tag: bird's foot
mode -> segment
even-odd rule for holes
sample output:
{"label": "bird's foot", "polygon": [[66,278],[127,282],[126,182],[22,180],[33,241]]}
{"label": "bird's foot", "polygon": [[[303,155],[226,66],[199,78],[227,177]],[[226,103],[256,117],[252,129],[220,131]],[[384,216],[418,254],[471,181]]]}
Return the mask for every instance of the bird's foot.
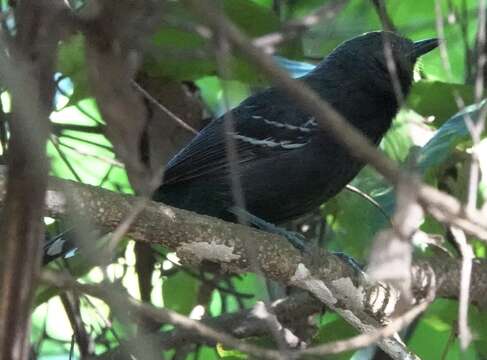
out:
{"label": "bird's foot", "polygon": [[297,249],[302,252],[306,250],[307,246],[306,238],[299,233],[295,232],[279,227],[256,216],[241,208],[234,207],[228,210],[243,222],[255,227],[255,228],[271,233],[281,236],[285,238]]}
{"label": "bird's foot", "polygon": [[356,261],[353,257],[342,252],[332,252],[332,253],[349,266],[351,267],[357,276],[365,277],[366,275],[365,271],[364,270],[364,266]]}
{"label": "bird's foot", "polygon": [[[228,210],[243,222],[261,230],[281,236],[285,238],[298,250],[304,255],[314,256],[315,254],[310,244],[302,234],[279,227],[256,216],[241,208],[234,207]],[[336,256],[353,269],[357,276],[365,277],[364,266],[359,263],[352,257],[342,252],[332,252]]]}
{"label": "bird's foot", "polygon": [[[285,229],[280,227],[274,226],[275,231],[271,232],[274,233],[283,237],[287,239],[291,244],[294,247],[301,252],[303,252],[307,249],[308,245],[305,237],[301,234],[297,232],[291,231],[289,231]],[[261,229],[270,232],[270,231],[263,228]]]}

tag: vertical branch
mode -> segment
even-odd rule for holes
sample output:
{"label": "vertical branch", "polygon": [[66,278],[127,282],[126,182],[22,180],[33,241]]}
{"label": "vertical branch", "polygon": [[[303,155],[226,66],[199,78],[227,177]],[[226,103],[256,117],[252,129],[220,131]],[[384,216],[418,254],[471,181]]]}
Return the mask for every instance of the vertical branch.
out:
{"label": "vertical branch", "polygon": [[484,88],[487,75],[485,68],[487,61],[487,43],[486,39],[487,33],[486,29],[487,25],[486,7],[487,5],[485,0],[479,0],[478,21],[478,27],[477,31],[475,48],[476,58],[476,63],[474,64],[475,80],[474,78],[475,92],[475,98],[476,102],[480,101],[484,92]]}
{"label": "vertical branch", "polygon": [[453,235],[453,237],[459,248],[462,256],[462,261],[460,279],[459,310],[459,318],[458,322],[460,343],[462,350],[466,350],[473,338],[473,336],[468,325],[468,310],[470,302],[470,294],[472,267],[472,263],[475,256],[474,255],[472,247],[468,243],[464,232],[453,226],[450,229]]}
{"label": "vertical branch", "polygon": [[473,76],[474,70],[473,61],[473,49],[469,45],[469,23],[470,19],[469,16],[469,12],[466,0],[462,0],[460,7],[458,23],[464,47],[465,63],[465,83],[468,84],[472,83]]}
{"label": "vertical branch", "polygon": [[[133,79],[141,61],[141,47],[142,39],[152,33],[159,8],[153,1],[108,1],[100,2],[98,13],[85,21],[83,28],[87,46],[86,58],[90,83],[100,111],[107,124],[105,129],[106,135],[113,145],[116,154],[124,163],[130,182],[136,193],[147,196],[151,195],[155,188],[160,184],[161,170],[159,166],[152,170],[143,160],[142,145],[144,132],[147,126],[148,113],[141,94],[134,89]],[[131,32],[126,30],[133,29],[138,30]]]}
{"label": "vertical branch", "polygon": [[[473,148],[469,172],[469,178],[467,200],[467,208],[472,209],[476,209],[477,205],[477,199],[480,177],[480,167],[478,150],[481,140],[481,136],[485,128],[485,124],[486,110],[480,111],[479,120],[475,123],[467,124],[473,143]],[[487,61],[486,50],[486,0],[479,0],[479,7],[477,41],[477,58],[475,82],[475,102],[480,103],[484,92],[485,72],[485,66]]]}
{"label": "vertical branch", "polygon": [[[446,72],[449,81],[453,83],[453,72],[448,53],[448,47],[447,40],[445,36],[445,26],[443,16],[443,12],[441,6],[441,0],[435,0],[435,7],[436,29],[438,37],[441,40],[438,47],[440,55],[441,62],[443,67]],[[451,93],[454,97],[455,102],[459,110],[463,110],[465,107],[465,102],[458,92],[456,90]],[[467,125],[468,127],[471,120],[467,115]]]}
{"label": "vertical branch", "polygon": [[[42,1],[26,0],[18,1],[15,14],[16,27],[16,36],[7,44],[5,40],[1,47],[8,48],[8,56],[4,51],[0,56],[0,73],[12,97],[12,116],[9,122],[10,137],[8,151],[8,172],[6,200],[0,219],[0,306],[0,360],[27,359],[29,354],[28,347],[29,334],[28,329],[30,310],[40,263],[40,254],[43,225],[44,198],[47,185],[48,162],[45,150],[49,130],[48,117],[51,110],[54,94],[54,82],[53,73],[57,43],[60,37],[52,30],[59,25],[60,3]],[[2,34],[4,40],[8,34]]]}
{"label": "vertical branch", "polygon": [[397,29],[387,11],[385,1],[383,0],[372,0],[372,3],[378,15],[382,25],[383,29],[387,31],[397,32]]}
{"label": "vertical branch", "polygon": [[82,359],[88,357],[92,351],[93,347],[92,340],[86,330],[81,315],[80,304],[80,300],[79,295],[73,292],[67,291],[60,294],[61,300],[69,320],[73,329],[73,336],[78,346],[78,349]]}

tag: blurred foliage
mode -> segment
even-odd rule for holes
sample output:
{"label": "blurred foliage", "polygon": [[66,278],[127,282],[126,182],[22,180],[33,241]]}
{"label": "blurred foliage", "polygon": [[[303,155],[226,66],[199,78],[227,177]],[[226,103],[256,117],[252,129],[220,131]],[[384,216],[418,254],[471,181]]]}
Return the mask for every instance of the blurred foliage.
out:
{"label": "blurred foliage", "polygon": [[[441,16],[448,59],[442,59],[438,51],[425,56],[418,69],[418,78],[404,107],[381,146],[388,156],[424,175],[429,183],[458,196],[466,189],[465,175],[468,168],[468,155],[472,145],[465,123],[465,116],[476,117],[486,102],[475,105],[470,75],[473,67],[471,57],[477,26],[477,0],[386,0],[387,11],[398,31],[414,40],[438,36],[437,17]],[[57,108],[52,115],[53,135],[48,147],[52,175],[126,193],[132,192],[123,168],[116,159],[109,142],[102,134],[103,119],[99,113],[87,80],[84,39],[78,34],[61,44],[58,65],[60,75]],[[252,306],[258,300],[267,298],[266,286],[255,274],[249,274],[226,278],[188,271],[180,267],[173,255],[165,249],[159,249],[158,260],[149,273],[141,274],[135,270],[136,260],[133,243],[126,241],[121,246],[117,255],[107,267],[89,267],[76,256],[50,265],[55,268],[63,266],[85,282],[99,282],[107,278],[126,287],[131,294],[139,299],[139,276],[146,276],[152,285],[151,302],[191,316],[214,316]],[[178,1],[170,1],[160,26],[145,48],[144,61],[140,71],[165,81],[189,81],[198,88],[209,113],[217,116],[268,82],[236,53],[230,57],[232,79],[220,80],[213,47],[194,27],[194,20]],[[367,31],[381,29],[381,24],[371,1],[351,0],[337,16],[317,24],[308,31],[277,48],[278,62],[294,76],[300,76],[344,40]],[[437,300],[409,330],[408,345],[423,359],[481,359],[487,357],[487,313],[471,308],[470,324],[477,340],[462,354],[456,336],[458,304],[450,300]],[[327,226],[325,244],[330,249],[344,251],[365,263],[373,236],[388,223],[388,219],[371,203],[355,193],[344,191],[321,208],[322,220]],[[322,0],[220,0],[221,9],[250,36],[256,37],[280,30],[282,24],[305,17],[329,1]],[[32,339],[40,359],[69,359],[73,331],[56,290],[41,287],[38,291],[36,306],[32,319]],[[109,307],[94,298],[86,296],[80,298],[80,314],[99,354],[117,347],[122,340],[135,335],[134,327],[116,318]],[[365,168],[352,184],[377,200],[387,215],[394,210],[394,195],[386,182],[370,168]],[[318,319],[318,331],[312,342],[317,344],[353,336],[355,331],[335,315],[328,313]],[[218,346],[191,348],[186,359],[242,359],[245,355]],[[426,216],[421,229],[445,237],[446,228]],[[371,358],[363,352],[335,355],[329,359]],[[485,246],[472,238],[477,256],[485,257]],[[480,203],[484,201],[487,184],[484,175],[480,188]],[[483,171],[487,171],[487,151],[479,153]],[[157,324],[161,332],[171,330],[167,324]],[[458,97],[469,107],[463,109],[458,106]],[[175,351],[165,352],[166,358],[175,357]],[[75,345],[73,358],[79,355]],[[8,98],[2,97],[5,109]],[[486,140],[480,146],[487,150]],[[2,10],[8,7],[2,0]]]}

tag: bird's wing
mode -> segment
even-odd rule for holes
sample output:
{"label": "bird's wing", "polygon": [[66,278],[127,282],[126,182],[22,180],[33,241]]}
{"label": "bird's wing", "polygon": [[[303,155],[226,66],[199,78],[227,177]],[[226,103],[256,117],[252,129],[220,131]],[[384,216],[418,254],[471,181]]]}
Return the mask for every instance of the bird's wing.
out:
{"label": "bird's wing", "polygon": [[[293,106],[280,97],[274,90],[269,89],[246,100],[236,108],[230,112],[228,119],[224,116],[215,120],[205,128],[182,150],[169,162],[166,168],[164,179],[164,185],[192,179],[211,173],[220,176],[227,176],[229,168],[225,136],[230,136],[235,146],[237,162],[241,164],[277,156],[283,153],[300,149],[307,145],[317,130],[316,122],[312,118],[301,113]],[[225,126],[225,121],[231,121],[233,126]],[[232,129],[226,132],[226,128]]]}

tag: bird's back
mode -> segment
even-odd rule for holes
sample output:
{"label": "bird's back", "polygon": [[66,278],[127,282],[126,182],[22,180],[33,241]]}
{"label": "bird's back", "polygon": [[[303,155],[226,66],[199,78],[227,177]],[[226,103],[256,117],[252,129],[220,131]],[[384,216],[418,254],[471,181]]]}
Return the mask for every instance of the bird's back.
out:
{"label": "bird's back", "polygon": [[[332,136],[320,128],[314,118],[302,110],[292,100],[275,88],[270,88],[248,98],[226,115],[213,121],[170,161],[166,169],[163,185],[156,193],[154,198],[174,206],[225,219],[232,219],[228,209],[234,205],[234,196],[241,191],[247,211],[268,221],[281,222],[302,214],[326,201],[346,186],[364,166]],[[382,37],[384,33],[369,33],[341,45],[310,73],[300,78],[374,143],[378,144],[388,129],[398,109],[398,104],[384,65]],[[396,49],[412,49],[413,42],[391,34]],[[409,67],[404,72],[406,77],[402,79],[403,91],[408,92],[412,79]]]}
{"label": "bird's back", "polygon": [[[156,194],[155,199],[171,205],[204,214],[232,220],[232,215],[226,210],[233,205],[232,174],[226,149],[229,145],[225,138],[224,120],[231,122],[231,142],[236,146],[234,170],[241,188],[234,191],[242,191],[246,207],[249,212],[268,221],[279,222],[292,218],[312,209],[336,194],[358,173],[362,165],[329,135],[320,129],[314,118],[304,112],[291,100],[273,87],[249,98],[225,116],[215,120],[196,137],[167,164],[163,185]],[[360,88],[350,88],[351,84],[343,83],[336,74],[322,75],[318,84],[314,80],[314,74],[301,78],[341,113],[347,113],[348,118],[359,124],[374,124],[369,128],[363,129],[374,142],[378,141],[388,129],[393,115],[387,114],[385,108],[379,109],[372,103],[374,99],[356,95],[361,92]],[[360,111],[364,106],[373,108]],[[330,71],[325,66],[321,72]]]}

